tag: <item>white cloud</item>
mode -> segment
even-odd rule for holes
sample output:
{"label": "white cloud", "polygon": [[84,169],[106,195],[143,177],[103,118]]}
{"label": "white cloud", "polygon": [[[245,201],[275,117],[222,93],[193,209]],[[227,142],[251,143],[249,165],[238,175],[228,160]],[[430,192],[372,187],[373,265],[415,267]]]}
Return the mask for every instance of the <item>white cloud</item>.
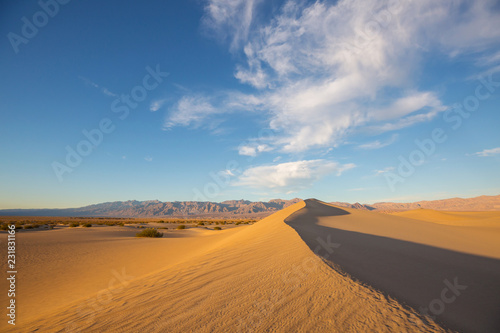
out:
{"label": "white cloud", "polygon": [[390,145],[396,141],[398,137],[398,134],[393,134],[390,139],[383,142],[382,142],[378,140],[374,141],[364,144],[358,146],[358,148],[363,149],[379,149]]}
{"label": "white cloud", "polygon": [[493,156],[499,154],[500,154],[500,147],[496,148],[490,149],[486,149],[480,152],[475,153],[474,155],[480,156],[482,157],[486,157]]}
{"label": "white cloud", "polygon": [[164,99],[159,99],[161,100],[156,100],[151,102],[150,106],[150,110],[151,112],[155,112],[159,110],[164,104],[167,101]]}
{"label": "white cloud", "polygon": [[237,49],[248,37],[254,18],[254,12],[256,7],[260,0],[208,0],[205,9],[205,15],[203,19],[203,25],[208,32],[213,34],[218,38],[222,40],[230,40],[230,46],[232,50]]}
{"label": "white cloud", "polygon": [[153,160],[154,159],[150,156],[146,156],[144,159],[148,162],[152,162]]}
{"label": "white cloud", "polygon": [[256,144],[254,145],[246,145],[240,146],[238,151],[239,155],[255,157],[256,156],[260,153],[263,152],[267,152],[272,150],[272,148],[266,144]]}
{"label": "white cloud", "polygon": [[354,167],[354,164],[340,164],[336,162],[324,160],[301,160],[303,161],[290,162],[273,165],[259,166],[250,168],[244,171],[235,185],[246,186],[257,188],[264,188],[282,191],[294,192],[309,187],[323,176],[333,173],[339,174]]}
{"label": "white cloud", "polygon": [[[432,52],[452,57],[486,51],[500,39],[500,11],[494,8],[495,0],[474,1],[430,0],[388,2],[383,0],[365,1],[361,0],[313,1],[288,0],[265,24],[261,15],[257,21],[256,9],[260,1],[248,0],[209,0],[205,9],[204,26],[227,40],[232,51],[241,51],[243,59],[235,68],[235,76],[241,83],[250,85],[257,91],[251,95],[233,93],[215,105],[220,112],[232,112],[236,110],[257,111],[264,113],[268,120],[268,126],[277,133],[274,140],[267,143],[276,150],[294,153],[320,147],[335,147],[345,142],[348,136],[362,131],[374,134],[397,130],[433,119],[446,109],[435,92],[419,90],[416,80],[422,64],[420,59]],[[490,49],[490,62],[498,58]],[[211,108],[205,108],[205,115],[214,113]],[[171,123],[181,125],[190,121],[179,121]],[[249,148],[246,154],[255,154]]]}
{"label": "white cloud", "polygon": [[381,170],[375,170],[373,171],[375,176],[377,176],[381,175],[385,173],[394,171],[396,169],[393,167],[387,167]]}
{"label": "white cloud", "polygon": [[99,90],[105,95],[112,97],[117,97],[118,95],[112,92],[108,89],[97,84],[93,82],[89,79],[81,76],[78,77],[86,83],[86,84],[91,86]]}
{"label": "white cloud", "polygon": [[184,96],[170,111],[164,123],[164,129],[168,129],[174,126],[179,125],[185,126],[192,125],[196,127],[200,125],[209,116],[220,112],[211,104],[211,101],[206,96]]}

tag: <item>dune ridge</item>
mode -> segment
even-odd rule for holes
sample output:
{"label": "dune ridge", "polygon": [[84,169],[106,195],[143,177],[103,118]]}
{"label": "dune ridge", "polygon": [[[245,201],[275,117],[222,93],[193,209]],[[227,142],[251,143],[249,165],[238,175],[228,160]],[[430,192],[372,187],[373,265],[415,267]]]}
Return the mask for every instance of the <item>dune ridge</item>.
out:
{"label": "dune ridge", "polygon": [[264,331],[279,332],[302,331],[344,332],[378,331],[383,332],[394,331],[411,332],[421,330],[429,332],[446,331],[432,321],[425,320],[415,311],[373,289],[355,282],[348,277],[333,270],[307,246],[295,230],[284,222],[287,217],[306,206],[306,202],[299,202],[253,225],[228,234],[226,238],[217,240],[210,249],[205,249],[188,259],[165,269],[132,281],[112,295],[112,300],[93,309],[78,301],[26,323],[18,331],[67,332],[126,332],[131,331],[160,332]]}

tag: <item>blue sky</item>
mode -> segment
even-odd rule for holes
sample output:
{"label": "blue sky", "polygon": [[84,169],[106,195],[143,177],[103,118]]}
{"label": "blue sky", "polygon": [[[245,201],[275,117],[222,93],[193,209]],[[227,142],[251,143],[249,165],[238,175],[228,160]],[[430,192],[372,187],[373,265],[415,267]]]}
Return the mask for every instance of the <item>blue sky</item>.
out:
{"label": "blue sky", "polygon": [[307,1],[212,0],[168,1],[44,1],[2,2],[0,13],[2,40],[0,47],[1,68],[0,85],[0,208],[76,207],[94,203],[123,200],[195,200],[220,201],[231,199],[268,200],[274,198],[314,197],[322,200],[371,203],[379,201],[405,201],[500,194],[500,135],[500,4],[495,1]]}

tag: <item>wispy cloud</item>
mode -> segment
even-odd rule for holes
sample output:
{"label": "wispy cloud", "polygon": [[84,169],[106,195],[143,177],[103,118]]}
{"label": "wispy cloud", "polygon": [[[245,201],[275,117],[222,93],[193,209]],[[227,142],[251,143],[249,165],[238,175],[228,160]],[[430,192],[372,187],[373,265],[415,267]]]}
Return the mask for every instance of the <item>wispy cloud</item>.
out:
{"label": "wispy cloud", "polygon": [[221,40],[230,40],[230,50],[235,50],[248,39],[250,31],[254,18],[255,8],[262,0],[208,0],[205,9],[205,14],[202,20],[203,26],[209,34],[211,34]]}
{"label": "wispy cloud", "polygon": [[253,145],[246,145],[240,146],[238,151],[239,155],[255,157],[256,156],[260,153],[262,152],[273,151],[272,147],[271,147],[266,144],[255,144]]}
{"label": "wispy cloud", "polygon": [[209,98],[201,95],[196,96],[185,96],[179,100],[175,106],[170,111],[164,123],[164,129],[168,129],[177,125],[188,126],[190,125],[196,127],[200,126],[203,121],[211,115],[221,112],[213,106]]}
{"label": "wispy cloud", "polygon": [[398,139],[399,135],[397,134],[393,134],[389,140],[383,141],[378,140],[363,144],[358,146],[358,148],[363,149],[379,149],[390,145],[394,143]]}
{"label": "wispy cloud", "polygon": [[167,99],[158,99],[160,100],[155,100],[151,102],[150,106],[150,110],[151,112],[155,112],[157,111],[165,104],[166,100]]}
{"label": "wispy cloud", "polygon": [[[264,113],[268,118],[268,126],[278,134],[270,145],[274,150],[294,153],[320,147],[335,147],[344,142],[347,136],[360,131],[376,134],[397,130],[433,119],[446,109],[436,92],[416,90],[415,74],[421,66],[420,59],[424,52],[440,53],[450,57],[456,57],[462,54],[483,51],[500,39],[500,12],[492,9],[495,4],[494,0],[474,1],[439,1],[427,0],[398,2],[390,4],[382,0],[366,2],[361,0],[319,1],[312,2],[289,0],[265,23],[256,20],[259,1],[249,0],[208,0],[202,25],[229,42],[231,52],[240,51],[244,60],[235,66],[235,76],[241,83],[252,86],[257,92],[253,94],[233,94],[200,109],[204,111],[190,113],[196,122],[208,115],[239,110],[254,110]],[[192,124],[181,116],[180,121],[172,122],[170,126]],[[179,114],[188,114],[179,108]],[[492,62],[497,55],[491,55]]]}
{"label": "wispy cloud", "polygon": [[392,167],[387,167],[381,170],[374,170],[373,173],[375,176],[378,176],[388,172],[391,172],[395,170],[395,168],[391,166]]}
{"label": "wispy cloud", "polygon": [[99,90],[105,95],[112,97],[117,97],[118,95],[112,92],[108,89],[105,87],[103,87],[94,82],[87,78],[81,76],[77,77],[86,83],[86,84],[95,88]]}
{"label": "wispy cloud", "polygon": [[333,173],[340,175],[345,171],[356,166],[353,164],[340,164],[334,161],[322,160],[301,160],[303,161],[290,162],[273,165],[258,166],[249,168],[242,173],[235,185],[246,186],[256,188],[271,189],[279,191],[284,191],[288,193],[295,192],[309,187],[323,176]]}
{"label": "wispy cloud", "polygon": [[474,155],[484,157],[488,157],[500,154],[500,147],[497,148],[489,149],[482,150],[484,151],[474,153]]}
{"label": "wispy cloud", "polygon": [[154,159],[150,156],[146,156],[145,158],[144,156],[144,160],[148,162],[152,162],[153,160]]}

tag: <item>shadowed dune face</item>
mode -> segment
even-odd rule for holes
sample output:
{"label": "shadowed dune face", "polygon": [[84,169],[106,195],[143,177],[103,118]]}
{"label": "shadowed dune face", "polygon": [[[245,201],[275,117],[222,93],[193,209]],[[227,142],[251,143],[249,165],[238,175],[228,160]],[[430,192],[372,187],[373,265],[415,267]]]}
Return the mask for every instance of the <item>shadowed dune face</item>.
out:
{"label": "shadowed dune face", "polygon": [[[369,212],[364,212],[334,207],[316,200],[306,200],[306,206],[286,219],[286,223],[295,229],[311,250],[316,251],[318,237],[326,238],[332,250],[323,258],[331,267],[346,273],[359,280],[434,318],[449,328],[464,332],[500,332],[500,260],[498,260],[498,233],[496,238],[491,238],[491,230],[469,233],[470,227],[465,228],[441,225]],[[476,255],[463,252],[472,252],[481,253],[490,257]],[[479,244],[477,248],[470,248],[469,244]]]}

